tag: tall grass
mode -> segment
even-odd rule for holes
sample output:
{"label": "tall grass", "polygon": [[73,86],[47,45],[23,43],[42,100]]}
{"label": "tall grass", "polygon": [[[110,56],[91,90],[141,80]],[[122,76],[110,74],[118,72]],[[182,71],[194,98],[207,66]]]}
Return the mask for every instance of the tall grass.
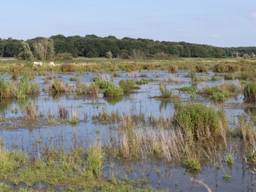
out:
{"label": "tall grass", "polygon": [[182,132],[185,136],[187,138],[191,141],[206,141],[212,140],[218,138],[222,138],[225,142],[226,140],[227,122],[224,113],[221,111],[217,111],[214,109],[206,106],[202,104],[190,104],[186,105],[177,105],[176,107],[176,111],[174,116],[174,120],[176,125]]}
{"label": "tall grass", "polygon": [[0,80],[0,100],[9,99],[25,99],[29,97],[30,96],[35,96],[39,94],[39,87],[37,83],[30,82],[28,78],[24,76],[20,80],[16,81]]}
{"label": "tall grass", "polygon": [[250,83],[246,85],[244,89],[244,98],[245,102],[256,102],[256,83]]}

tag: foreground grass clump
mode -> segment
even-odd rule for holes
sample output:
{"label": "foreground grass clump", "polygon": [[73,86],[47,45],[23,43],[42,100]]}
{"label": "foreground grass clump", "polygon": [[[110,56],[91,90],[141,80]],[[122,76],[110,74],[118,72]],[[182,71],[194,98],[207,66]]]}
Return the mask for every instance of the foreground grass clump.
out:
{"label": "foreground grass clump", "polygon": [[218,102],[222,102],[229,98],[229,97],[234,96],[238,94],[240,90],[239,89],[236,85],[232,84],[221,84],[223,85],[212,87],[208,87],[201,91],[201,95],[207,96],[212,100]]}
{"label": "foreground grass clump", "polygon": [[55,79],[55,81],[54,79],[49,87],[49,92],[53,95],[59,95],[67,92],[71,90],[70,89],[69,86],[64,83],[63,81]]}
{"label": "foreground grass clump", "polygon": [[256,83],[250,83],[246,85],[244,89],[244,98],[245,102],[256,102]]}
{"label": "foreground grass clump", "polygon": [[39,88],[38,84],[31,82],[30,82],[28,78],[24,76],[24,77],[17,81],[0,80],[0,98],[1,100],[6,99],[25,99],[30,96],[35,96],[39,94]]}
{"label": "foreground grass clump", "polygon": [[[102,177],[102,172],[104,159],[104,155],[100,143],[92,146],[87,150],[77,149],[69,153],[65,153],[62,151],[58,151],[46,150],[39,159],[31,158],[20,152],[9,152],[2,148],[0,150],[0,181],[7,181],[6,184],[0,184],[0,191],[43,191],[34,187],[39,183],[47,184],[43,190],[44,191],[59,191],[56,187],[60,185],[64,187],[62,191],[151,191],[148,189],[137,189],[127,182],[127,183],[118,181],[114,184],[110,181]],[[20,187],[12,184],[18,184],[21,183],[25,185]]]}
{"label": "foreground grass clump", "polygon": [[119,86],[123,89],[124,94],[129,94],[133,92],[135,90],[139,88],[137,84],[136,85],[136,81],[132,80],[122,80],[119,82]]}
{"label": "foreground grass clump", "polygon": [[100,177],[102,173],[103,163],[103,152],[101,146],[102,145],[96,145],[90,148],[89,149],[87,155],[88,155],[86,160],[86,164],[87,170],[86,168],[85,174],[87,177],[91,178],[95,177],[98,178]]}
{"label": "foreground grass clump", "polygon": [[176,110],[174,118],[175,123],[177,127],[181,129],[186,138],[187,138],[191,141],[205,141],[214,139],[219,138],[223,138],[225,141],[226,135],[227,125],[226,118],[223,112],[217,111],[214,109],[201,104],[189,104],[187,105],[180,105],[176,106]]}

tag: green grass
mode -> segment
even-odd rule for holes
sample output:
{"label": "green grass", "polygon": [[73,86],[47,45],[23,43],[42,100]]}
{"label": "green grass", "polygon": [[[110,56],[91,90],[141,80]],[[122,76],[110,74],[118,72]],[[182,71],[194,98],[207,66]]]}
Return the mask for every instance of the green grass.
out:
{"label": "green grass", "polygon": [[137,84],[136,85],[136,81],[132,80],[122,80],[119,82],[119,86],[123,89],[124,94],[129,94],[133,92],[135,90],[139,88]]}
{"label": "green grass", "polygon": [[167,89],[166,85],[162,84],[159,85],[160,94],[162,94],[158,97],[163,98],[169,98],[173,97],[173,95],[171,91]]}
{"label": "green grass", "polygon": [[187,138],[192,141],[202,141],[216,138],[217,137],[225,138],[225,134],[227,127],[226,118],[223,112],[219,111],[217,111],[214,109],[210,107],[208,107],[202,104],[188,104],[186,105],[180,105],[176,106],[176,111],[174,116],[174,120],[177,127],[181,129],[186,138]]}
{"label": "green grass", "polygon": [[99,88],[103,90],[103,93],[104,97],[109,98],[119,98],[123,96],[124,94],[124,93],[123,89],[119,86],[116,85],[112,82],[107,80],[103,80],[99,78],[96,78],[94,81],[94,82]]}
{"label": "green grass", "polygon": [[72,81],[79,81],[79,77],[75,77],[74,75],[74,77],[70,77],[69,80]]}
{"label": "green grass", "polygon": [[240,91],[238,87],[236,85],[232,84],[221,84],[223,85],[212,87],[208,87],[204,89],[200,92],[201,95],[209,97],[212,100],[216,102],[223,102],[229,98],[229,97],[237,95]]}
{"label": "green grass", "polygon": [[0,100],[9,99],[17,99],[19,100],[26,99],[30,96],[35,96],[39,94],[39,85],[36,83],[30,82],[30,80],[25,76],[20,79],[21,80],[16,81],[4,80],[0,80]]}
{"label": "green grass", "polygon": [[55,79],[55,80],[52,81],[50,85],[49,90],[50,94],[55,95],[60,95],[68,92],[69,90],[70,92],[70,89],[63,81]]}
{"label": "green grass", "polygon": [[180,88],[177,90],[185,92],[191,95],[196,95],[197,91],[197,88],[194,86],[188,86]]}
{"label": "green grass", "polygon": [[93,97],[95,98],[99,96],[99,87],[94,83],[89,84],[89,85],[82,83],[78,81],[77,80],[76,87],[76,91],[77,95],[80,95]]}
{"label": "green grass", "polygon": [[200,162],[196,159],[187,159],[189,160],[184,160],[182,163],[183,166],[188,172],[193,173],[199,173],[201,170],[201,166]]}
{"label": "green grass", "polygon": [[246,85],[244,89],[244,98],[245,102],[256,102],[256,83],[250,83]]}

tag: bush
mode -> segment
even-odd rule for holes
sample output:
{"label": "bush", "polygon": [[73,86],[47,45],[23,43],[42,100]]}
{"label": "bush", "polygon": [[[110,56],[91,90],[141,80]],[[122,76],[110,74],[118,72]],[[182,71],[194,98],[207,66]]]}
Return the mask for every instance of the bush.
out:
{"label": "bush", "polygon": [[186,138],[187,138],[191,141],[199,141],[208,140],[219,137],[225,138],[226,128],[227,130],[227,125],[226,118],[223,112],[217,111],[212,108],[206,106],[201,104],[190,104],[186,105],[180,105],[176,106],[176,111],[174,117],[175,123],[178,128],[180,128]]}
{"label": "bush", "polygon": [[245,102],[256,102],[256,83],[250,83],[246,85],[244,89],[244,98]]}

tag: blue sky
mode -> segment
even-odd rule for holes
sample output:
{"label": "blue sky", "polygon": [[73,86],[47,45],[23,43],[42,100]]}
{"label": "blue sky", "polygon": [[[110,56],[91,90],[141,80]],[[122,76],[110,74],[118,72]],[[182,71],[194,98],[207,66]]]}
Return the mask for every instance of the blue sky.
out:
{"label": "blue sky", "polygon": [[74,35],[79,35],[94,34],[102,36],[114,35],[118,37],[151,38],[151,39],[172,41],[183,41],[221,46],[256,46],[256,0],[126,0],[34,0],[3,0],[0,5],[0,38],[6,38],[10,37],[22,39],[26,39],[38,36],[50,36],[55,34]]}

